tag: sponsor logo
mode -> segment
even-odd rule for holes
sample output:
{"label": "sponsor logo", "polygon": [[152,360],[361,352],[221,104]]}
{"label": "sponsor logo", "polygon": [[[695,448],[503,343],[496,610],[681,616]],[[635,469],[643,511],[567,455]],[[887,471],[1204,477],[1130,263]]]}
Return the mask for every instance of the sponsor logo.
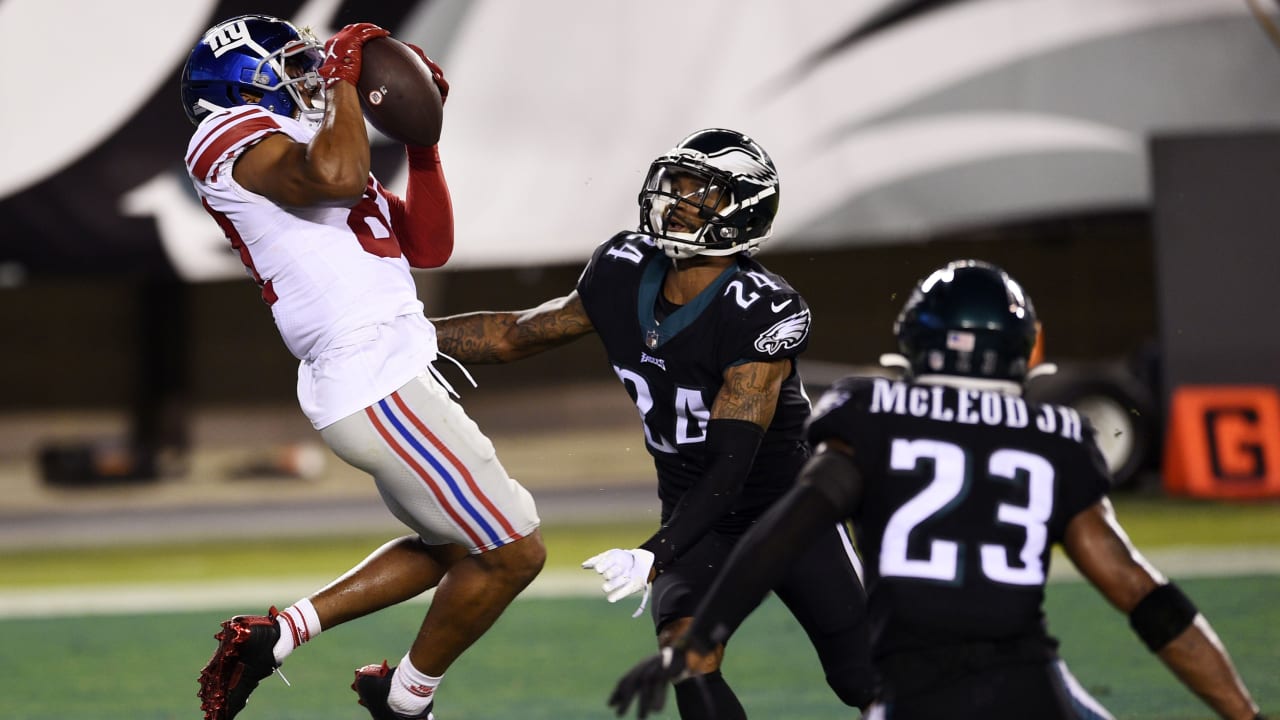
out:
{"label": "sponsor logo", "polygon": [[426,698],[430,698],[434,693],[435,688],[424,685],[410,685],[406,687],[410,693],[416,696]]}
{"label": "sponsor logo", "polygon": [[784,301],[779,303],[771,303],[771,308],[774,313],[779,312],[784,309],[792,303],[792,299],[788,299]]}

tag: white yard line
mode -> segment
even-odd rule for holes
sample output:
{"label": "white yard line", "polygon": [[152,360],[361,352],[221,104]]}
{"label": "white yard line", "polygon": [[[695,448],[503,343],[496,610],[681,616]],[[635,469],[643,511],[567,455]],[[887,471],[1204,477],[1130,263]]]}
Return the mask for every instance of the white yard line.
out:
{"label": "white yard line", "polygon": [[[0,590],[0,618],[31,618],[82,615],[112,615],[242,608],[247,612],[260,612],[271,604],[286,605],[319,589],[333,579],[328,577],[294,577],[274,579],[261,578],[175,583],[142,583],[116,586],[106,585],[65,586]],[[1144,553],[1154,565],[1171,578],[1217,577],[1280,574],[1280,546],[1223,548],[1170,548]],[[592,572],[569,569],[556,569],[544,572],[520,597],[585,597],[599,593],[600,580]],[[1079,581],[1080,577],[1061,555],[1055,557],[1050,581]],[[415,601],[425,601],[429,594]]]}
{"label": "white yard line", "polygon": [[[0,589],[0,618],[27,618],[90,615],[116,615],[240,608],[247,612],[261,612],[273,604],[283,607],[314,592],[331,581],[332,577],[292,577],[275,579],[260,578],[174,583],[141,583],[122,585],[82,585],[12,589]],[[544,572],[520,597],[555,597],[586,596],[600,590],[596,574],[585,571],[553,570]],[[429,597],[428,593],[414,601],[420,602]]]}

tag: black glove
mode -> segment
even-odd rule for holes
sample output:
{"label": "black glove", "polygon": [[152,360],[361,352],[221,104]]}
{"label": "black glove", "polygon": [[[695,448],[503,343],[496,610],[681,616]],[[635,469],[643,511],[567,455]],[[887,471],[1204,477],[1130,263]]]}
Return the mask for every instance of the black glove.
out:
{"label": "black glove", "polygon": [[619,717],[624,716],[633,699],[637,699],[637,717],[642,719],[653,713],[661,711],[665,704],[667,684],[682,679],[687,676],[684,650],[665,646],[660,652],[638,663],[619,679],[608,700],[608,705],[614,709]]}

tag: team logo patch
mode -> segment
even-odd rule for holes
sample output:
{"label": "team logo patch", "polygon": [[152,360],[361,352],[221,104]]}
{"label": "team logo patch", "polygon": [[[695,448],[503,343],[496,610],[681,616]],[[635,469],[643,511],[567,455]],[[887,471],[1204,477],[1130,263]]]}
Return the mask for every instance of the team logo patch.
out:
{"label": "team logo patch", "polygon": [[805,309],[778,322],[763,332],[754,342],[754,348],[758,351],[773,355],[782,350],[794,348],[800,345],[808,335],[811,319],[809,310]]}

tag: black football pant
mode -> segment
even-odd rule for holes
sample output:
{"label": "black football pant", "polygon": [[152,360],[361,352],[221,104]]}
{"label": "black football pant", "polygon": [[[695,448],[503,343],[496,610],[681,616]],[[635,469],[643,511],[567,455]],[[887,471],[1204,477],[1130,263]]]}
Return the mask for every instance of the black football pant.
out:
{"label": "black football pant", "polygon": [[[844,528],[834,525],[798,558],[787,575],[773,591],[804,629],[818,654],[827,682],[842,701],[852,707],[866,707],[873,697],[875,685],[871,667],[865,593],[854,566],[852,545]],[[652,615],[658,631],[674,620],[691,616],[733,548],[738,537],[711,532],[656,579],[653,588]]]}
{"label": "black football pant", "polygon": [[1060,660],[992,667],[923,689],[918,689],[910,695],[876,703],[867,715],[868,720],[935,720],[939,718],[968,718],[979,720],[1112,720],[1112,716],[1082,688]]}

